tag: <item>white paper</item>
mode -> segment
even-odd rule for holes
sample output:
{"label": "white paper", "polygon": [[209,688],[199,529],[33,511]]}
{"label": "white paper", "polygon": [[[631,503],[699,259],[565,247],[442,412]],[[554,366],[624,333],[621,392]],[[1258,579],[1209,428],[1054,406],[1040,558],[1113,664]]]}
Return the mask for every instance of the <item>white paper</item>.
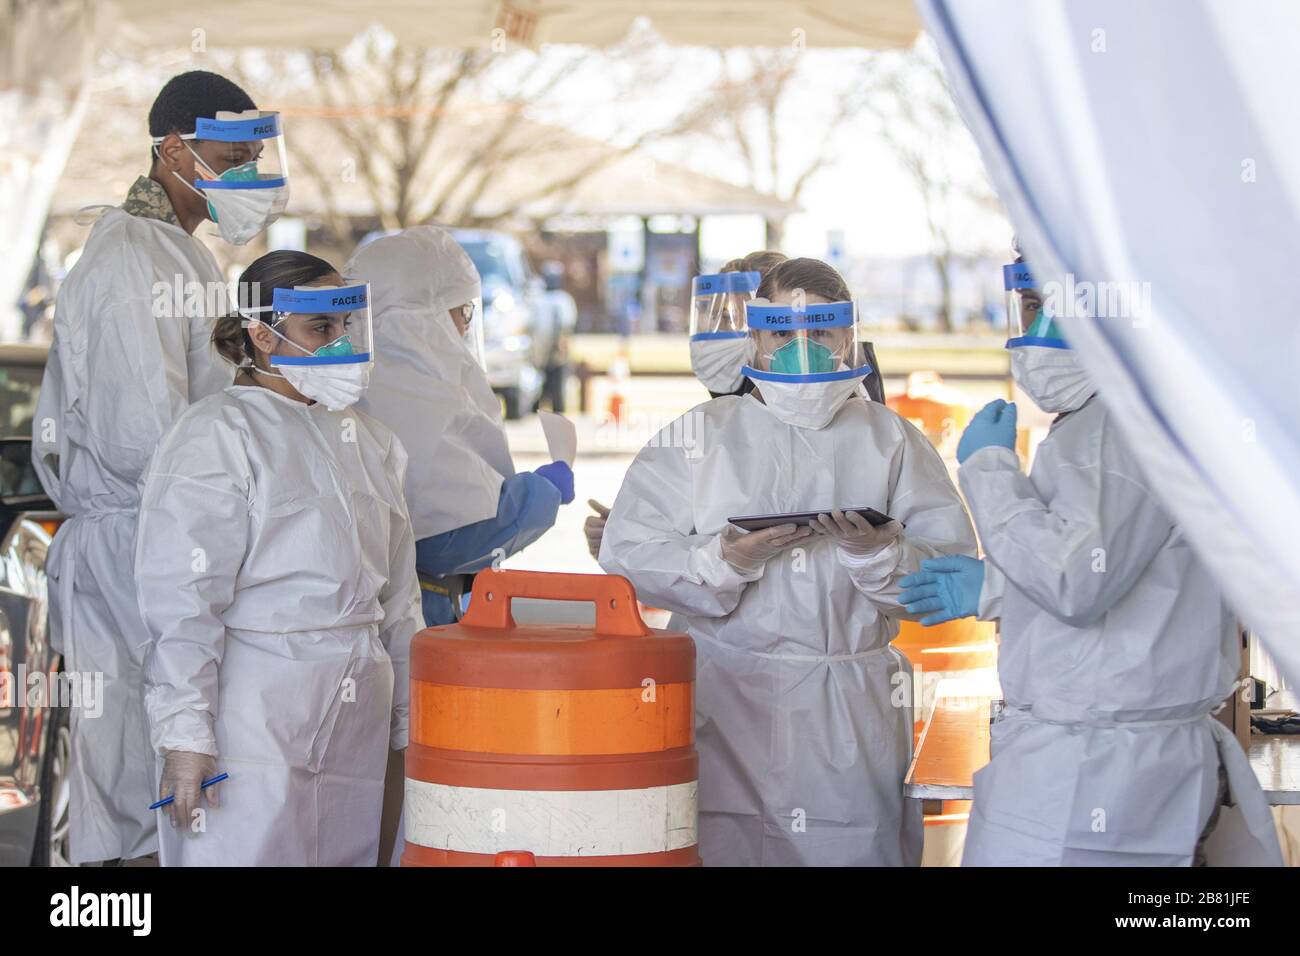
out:
{"label": "white paper", "polygon": [[577,441],[576,428],[572,421],[561,415],[539,409],[538,414],[546,439],[549,453],[554,461],[563,461],[572,468],[576,455]]}

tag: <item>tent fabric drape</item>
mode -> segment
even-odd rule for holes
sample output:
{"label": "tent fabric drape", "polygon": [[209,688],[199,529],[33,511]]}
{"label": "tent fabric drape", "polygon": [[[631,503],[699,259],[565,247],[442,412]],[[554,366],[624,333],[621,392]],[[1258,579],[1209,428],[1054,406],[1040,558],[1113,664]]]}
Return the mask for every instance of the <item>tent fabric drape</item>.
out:
{"label": "tent fabric drape", "polygon": [[86,103],[97,10],[92,0],[20,0],[0,6],[0,130],[0,250],[0,341],[15,341],[21,336],[21,317],[17,305],[42,235],[51,198],[81,125]]}
{"label": "tent fabric drape", "polygon": [[919,0],[918,5],[938,47],[954,93],[1039,281],[1060,293],[1067,335],[1142,460],[1150,482],[1242,617],[1260,636],[1292,686],[1300,679],[1300,325],[1286,285],[1300,256],[1300,63],[1295,54],[1300,5],[1218,0],[1102,0],[1084,5],[1061,0]]}

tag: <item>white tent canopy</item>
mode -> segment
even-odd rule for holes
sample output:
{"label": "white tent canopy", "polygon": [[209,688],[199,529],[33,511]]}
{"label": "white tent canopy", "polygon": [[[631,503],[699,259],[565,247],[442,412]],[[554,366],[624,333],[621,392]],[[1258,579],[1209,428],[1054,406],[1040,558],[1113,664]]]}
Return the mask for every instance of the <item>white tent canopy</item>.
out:
{"label": "white tent canopy", "polygon": [[194,30],[203,30],[208,46],[339,47],[370,24],[379,23],[410,45],[435,47],[487,45],[497,29],[511,40],[527,44],[562,43],[604,46],[622,41],[637,18],[647,18],[661,37],[674,44],[716,46],[786,46],[797,40],[811,46],[874,47],[911,46],[921,24],[910,0],[374,0],[365,4],[349,0],[225,0],[217,5],[207,0],[114,0],[117,26],[141,46],[189,48]]}
{"label": "white tent canopy", "polygon": [[1139,449],[1148,478],[1245,621],[1256,629],[1291,682],[1300,682],[1300,333],[1295,301],[1280,284],[1300,258],[1300,65],[1294,44],[1300,35],[1300,4],[1222,0],[1099,0],[1085,5],[1062,0],[919,0],[958,99],[1037,277],[1067,289],[1118,292],[1118,314],[1082,307],[1062,320],[1068,335],[1132,446]]}

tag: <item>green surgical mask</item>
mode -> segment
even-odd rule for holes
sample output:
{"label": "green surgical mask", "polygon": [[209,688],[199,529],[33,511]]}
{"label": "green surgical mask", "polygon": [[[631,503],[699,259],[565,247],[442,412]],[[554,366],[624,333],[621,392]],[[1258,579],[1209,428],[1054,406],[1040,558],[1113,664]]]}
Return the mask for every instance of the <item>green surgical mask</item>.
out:
{"label": "green surgical mask", "polygon": [[774,351],[769,362],[769,371],[779,374],[814,374],[834,371],[837,364],[833,352],[822,344],[799,337]]}
{"label": "green surgical mask", "polygon": [[354,349],[349,335],[343,335],[338,338],[329,344],[316,349],[313,354],[320,357],[334,357],[345,356],[354,354]]}
{"label": "green surgical mask", "polygon": [[1048,316],[1043,309],[1039,308],[1036,313],[1034,319],[1025,335],[1029,337],[1064,340],[1059,328],[1052,317]]}
{"label": "green surgical mask", "polygon": [[[232,182],[239,182],[254,181],[258,179],[257,160],[250,161],[225,171],[216,178],[221,181]],[[211,220],[218,223],[218,214],[210,200],[207,205]]]}
{"label": "green surgical mask", "polygon": [[355,351],[349,335],[344,334],[326,345],[320,347],[313,351],[309,351],[283,334],[273,324],[268,327],[272,333],[288,344],[305,354],[317,357],[337,357],[353,355]]}

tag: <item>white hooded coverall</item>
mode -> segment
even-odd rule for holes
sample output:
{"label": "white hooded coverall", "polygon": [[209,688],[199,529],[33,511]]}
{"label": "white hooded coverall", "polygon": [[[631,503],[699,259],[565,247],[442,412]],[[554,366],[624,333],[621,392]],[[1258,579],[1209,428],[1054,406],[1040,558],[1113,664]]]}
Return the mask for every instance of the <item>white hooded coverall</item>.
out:
{"label": "white hooded coverall", "polygon": [[203,804],[205,833],[177,829],[160,813],[161,856],[163,865],[376,865],[386,760],[390,749],[403,749],[407,741],[409,642],[422,625],[411,525],[402,493],[405,453],[389,430],[354,408],[334,412],[259,387],[235,385],[191,408],[163,441],[144,488],[136,562],[141,611],[156,641],[146,665],[146,704],[155,748],[209,753],[230,777],[221,786],[219,809]]}
{"label": "white hooded coverall", "polygon": [[1244,754],[1226,727],[1209,715],[1234,689],[1241,659],[1234,618],[1209,573],[1165,512],[1096,395],[1081,407],[1055,420],[1026,477],[1011,449],[989,446],[974,452],[958,474],[986,553],[986,574],[980,601],[980,618],[1000,618],[999,676],[1007,710],[992,728],[992,760],[978,772],[963,865],[1188,865],[1218,799],[1220,762],[1226,771],[1233,807],[1224,807],[1206,847],[1209,862],[1282,865],[1270,812]]}
{"label": "white hooded coverall", "polygon": [[209,295],[223,280],[211,252],[180,226],[113,208],[97,219],[79,259],[58,293],[52,342],[34,420],[33,461],[44,486],[62,512],[70,516],[56,534],[47,560],[52,638],[69,674],[103,675],[103,698],[94,717],[77,705],[71,710],[72,756],[70,767],[69,852],[73,863],[142,856],[156,850],[154,766],[143,715],[141,663],[150,637],[139,616],[132,565],[140,482],[150,458],[165,432],[189,404],[231,383],[232,371],[210,348],[212,317],[204,312]]}
{"label": "white hooded coverall", "polygon": [[[395,430],[412,459],[407,478],[407,496],[417,541],[498,515],[502,482],[516,473],[501,419],[500,401],[454,327],[447,310],[481,298],[481,283],[472,261],[445,229],[424,225],[373,241],[354,252],[344,272],[372,283],[376,364],[368,392],[357,405]],[[472,321],[482,323],[485,317],[477,314]]]}
{"label": "white hooded coverall", "polygon": [[[663,430],[636,458],[611,509],[599,554],[603,569],[629,577],[644,602],[683,615],[697,646],[697,744],[700,755],[700,851],[706,865],[916,865],[922,850],[921,807],[903,796],[903,781],[912,750],[911,667],[889,643],[898,633],[898,582],[926,557],[955,552],[974,554],[974,529],[939,456],[922,434],[885,406],[851,396],[822,430],[785,424],[752,394],[720,397],[697,407]],[[858,558],[841,551],[833,540],[817,535],[799,542],[752,575],[739,573],[721,557],[720,534],[732,516],[868,506],[906,523],[905,536],[876,554]]]}

